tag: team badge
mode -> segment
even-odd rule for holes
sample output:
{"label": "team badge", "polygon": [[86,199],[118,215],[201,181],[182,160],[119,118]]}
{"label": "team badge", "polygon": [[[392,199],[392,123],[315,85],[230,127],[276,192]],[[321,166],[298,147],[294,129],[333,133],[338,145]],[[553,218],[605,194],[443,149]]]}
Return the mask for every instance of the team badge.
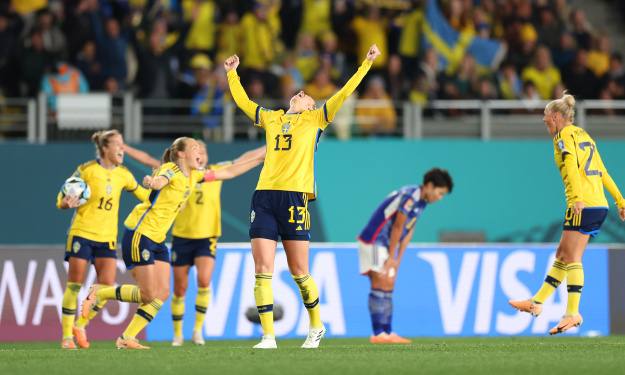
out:
{"label": "team badge", "polygon": [[174,177],[174,172],[169,169],[167,169],[166,172],[167,175],[170,179]]}
{"label": "team badge", "polygon": [[291,130],[291,126],[289,122],[285,123],[282,127],[282,133],[285,134],[287,133]]}
{"label": "team badge", "polygon": [[74,241],[72,248],[74,252],[75,253],[76,253],[80,250],[81,246],[79,242],[77,240],[75,243]]}
{"label": "team badge", "polygon": [[112,189],[113,191],[111,184],[108,184],[106,187],[106,193],[107,195],[111,195],[112,193]]}
{"label": "team badge", "polygon": [[564,150],[565,146],[563,140],[560,140],[557,144],[558,147],[560,151]]}
{"label": "team badge", "polygon": [[172,252],[171,258],[173,263],[174,262],[175,263],[177,258],[177,254],[176,252]]}
{"label": "team badge", "polygon": [[146,249],[145,248],[142,252],[142,256],[145,261],[148,261],[150,257],[150,252]]}
{"label": "team badge", "polygon": [[408,199],[405,203],[403,207],[403,208],[405,211],[409,211],[412,210],[413,207],[415,202],[411,199]]}
{"label": "team badge", "polygon": [[255,212],[256,211],[252,210],[250,216],[250,221],[252,224],[255,218]]}
{"label": "team badge", "polygon": [[[187,190],[184,195],[183,199],[185,199],[189,196],[190,192],[190,190]],[[189,189],[188,185],[186,188]]]}

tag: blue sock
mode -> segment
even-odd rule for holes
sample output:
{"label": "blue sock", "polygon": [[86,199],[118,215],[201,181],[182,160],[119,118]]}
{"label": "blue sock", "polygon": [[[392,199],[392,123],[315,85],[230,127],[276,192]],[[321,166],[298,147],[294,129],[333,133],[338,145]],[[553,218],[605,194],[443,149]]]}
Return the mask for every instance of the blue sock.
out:
{"label": "blue sock", "polygon": [[383,332],[383,322],[385,314],[385,306],[384,291],[376,289],[371,289],[369,296],[369,307],[372,323],[374,336]]}
{"label": "blue sock", "polygon": [[382,328],[385,333],[389,334],[392,332],[391,325],[393,308],[392,303],[392,295],[393,291],[384,291],[384,313],[382,323]]}

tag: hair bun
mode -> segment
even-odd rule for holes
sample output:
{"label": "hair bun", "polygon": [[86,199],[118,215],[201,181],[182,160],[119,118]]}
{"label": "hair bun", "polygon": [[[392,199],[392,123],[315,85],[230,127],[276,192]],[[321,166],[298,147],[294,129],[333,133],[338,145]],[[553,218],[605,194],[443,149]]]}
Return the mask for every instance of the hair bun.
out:
{"label": "hair bun", "polygon": [[566,104],[571,108],[573,108],[574,107],[576,102],[574,97],[571,95],[566,91],[564,91],[562,99],[562,101]]}

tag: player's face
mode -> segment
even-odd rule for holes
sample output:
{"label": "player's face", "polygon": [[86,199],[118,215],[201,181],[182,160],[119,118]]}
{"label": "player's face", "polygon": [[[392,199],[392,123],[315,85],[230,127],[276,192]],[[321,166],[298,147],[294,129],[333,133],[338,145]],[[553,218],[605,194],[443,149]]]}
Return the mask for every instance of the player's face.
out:
{"label": "player's face", "polygon": [[302,112],[307,110],[311,110],[315,109],[315,103],[313,99],[302,91],[299,92],[299,93],[292,97],[291,102],[291,107],[298,112]]}
{"label": "player's face", "polygon": [[448,193],[448,189],[446,186],[442,187],[437,187],[431,182],[430,182],[424,186],[424,190],[425,196],[426,201],[431,204],[441,200],[444,195]]}
{"label": "player's face", "polygon": [[545,108],[543,121],[546,125],[548,131],[550,135],[554,135],[558,132],[556,123],[557,113],[553,114],[548,111]]}
{"label": "player's face", "polygon": [[123,138],[119,135],[114,135],[108,138],[108,147],[103,147],[104,157],[113,163],[118,164],[122,164],[124,157],[124,143]]}
{"label": "player's face", "polygon": [[205,146],[200,144],[199,147],[200,145],[201,167],[205,168],[208,163],[209,158],[207,152],[207,150]]}
{"label": "player's face", "polygon": [[201,155],[200,146],[195,140],[188,140],[186,146],[184,153],[184,157],[186,160],[188,167],[192,169],[198,169],[202,167],[202,159]]}

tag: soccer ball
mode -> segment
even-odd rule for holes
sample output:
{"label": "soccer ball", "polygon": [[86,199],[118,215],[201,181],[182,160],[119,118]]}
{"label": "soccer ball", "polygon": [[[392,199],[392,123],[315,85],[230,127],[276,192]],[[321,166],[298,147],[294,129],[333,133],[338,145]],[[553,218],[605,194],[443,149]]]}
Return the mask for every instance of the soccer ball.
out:
{"label": "soccer ball", "polygon": [[71,177],[66,180],[61,189],[62,196],[64,197],[67,195],[75,195],[79,197],[78,201],[79,205],[83,205],[90,198],[91,194],[90,188],[88,184],[81,178],[77,177]]}

